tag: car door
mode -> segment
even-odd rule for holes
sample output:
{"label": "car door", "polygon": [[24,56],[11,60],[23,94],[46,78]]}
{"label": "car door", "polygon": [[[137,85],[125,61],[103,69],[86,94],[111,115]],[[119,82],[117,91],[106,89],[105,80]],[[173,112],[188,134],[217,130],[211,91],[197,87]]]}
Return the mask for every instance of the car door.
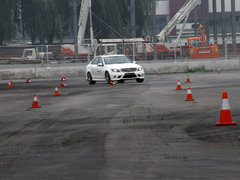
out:
{"label": "car door", "polygon": [[99,57],[96,57],[92,62],[91,64],[90,71],[93,79],[97,79],[97,64]]}
{"label": "car door", "polygon": [[99,57],[97,64],[96,73],[96,78],[99,79],[105,79],[105,69],[102,57]]}

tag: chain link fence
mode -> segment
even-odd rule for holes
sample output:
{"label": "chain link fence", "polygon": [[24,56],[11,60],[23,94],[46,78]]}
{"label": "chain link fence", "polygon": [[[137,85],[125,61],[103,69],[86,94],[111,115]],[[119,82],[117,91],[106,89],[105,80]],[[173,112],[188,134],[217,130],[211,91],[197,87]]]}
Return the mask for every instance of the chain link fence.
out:
{"label": "chain link fence", "polygon": [[[94,57],[98,55],[121,54],[125,54],[133,60],[139,61],[160,60],[176,60],[174,61],[189,59],[194,59],[223,58],[227,59],[240,57],[240,44],[236,44],[234,47],[231,39],[227,39],[220,42],[217,46],[213,42],[207,43],[203,43],[191,44],[192,48],[190,48],[188,43],[182,44],[178,47],[174,46],[174,43],[159,43],[155,44],[151,43],[116,43],[100,44],[94,45],[88,44],[79,46],[71,44],[57,45],[22,45],[0,46],[0,64],[13,64],[38,63],[44,65],[44,64],[55,63],[65,63],[88,62]],[[75,53],[75,48],[78,49],[78,53]]]}

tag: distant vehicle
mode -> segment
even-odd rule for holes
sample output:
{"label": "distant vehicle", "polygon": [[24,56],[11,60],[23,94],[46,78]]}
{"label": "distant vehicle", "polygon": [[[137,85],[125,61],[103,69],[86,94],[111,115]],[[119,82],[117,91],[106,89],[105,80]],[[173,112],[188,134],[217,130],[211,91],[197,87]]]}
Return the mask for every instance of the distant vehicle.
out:
{"label": "distant vehicle", "polygon": [[38,57],[38,53],[36,49],[34,48],[26,48],[23,50],[22,59],[33,60],[37,59]]}
{"label": "distant vehicle", "polygon": [[144,69],[133,61],[124,55],[104,55],[102,56],[98,56],[93,59],[86,67],[86,76],[88,80],[89,84],[95,84],[97,80],[98,81],[105,81],[110,84],[110,81],[116,81],[119,83],[124,83],[125,80],[135,80],[139,83],[142,83],[144,80]]}
{"label": "distant vehicle", "polygon": [[39,51],[35,48],[26,48],[23,50],[22,59],[30,60],[43,59],[51,58],[50,59],[54,58],[53,57],[53,52],[37,52]]}
{"label": "distant vehicle", "polygon": [[218,45],[214,44],[213,45],[207,44],[205,37],[206,37],[205,32],[205,31],[200,23],[198,29],[198,33],[200,34],[200,37],[192,37],[188,38],[188,51],[189,57],[193,59],[206,58],[218,58],[219,56],[219,54]]}

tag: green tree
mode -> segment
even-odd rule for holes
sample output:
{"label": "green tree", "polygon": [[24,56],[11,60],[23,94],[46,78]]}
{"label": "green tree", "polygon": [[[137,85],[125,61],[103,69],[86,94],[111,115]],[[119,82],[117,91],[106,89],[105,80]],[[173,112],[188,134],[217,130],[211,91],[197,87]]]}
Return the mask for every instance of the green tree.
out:
{"label": "green tree", "polygon": [[141,37],[144,33],[144,35],[148,32],[149,28],[149,17],[151,17],[151,11],[152,13],[150,1],[148,0],[136,0],[137,4],[136,5],[136,19],[137,31],[136,33],[138,37]]}
{"label": "green tree", "polygon": [[[130,25],[131,14],[129,9],[131,1],[131,0],[92,0],[92,10],[94,14],[100,18],[114,29],[121,34],[121,37],[117,34],[113,32],[105,25],[100,22],[100,20],[95,17],[93,20],[94,24],[93,24],[97,38],[121,38],[130,37],[131,33],[131,28],[130,30],[131,24]],[[137,29],[137,36],[142,36],[143,31],[145,31],[147,20],[146,16],[147,17],[150,11],[150,5],[149,0],[137,0],[136,3],[136,24],[138,28]]]}
{"label": "green tree", "polygon": [[24,26],[27,32],[30,36],[32,42],[35,43],[36,38],[37,36],[41,44],[43,44],[47,41],[48,43],[52,43],[55,36],[60,39],[63,39],[63,36],[66,35],[66,31],[68,31],[68,29],[70,22],[69,17],[70,19],[69,1],[67,0],[21,0],[22,6],[22,18]]}
{"label": "green tree", "polygon": [[16,0],[0,0],[0,35],[0,45],[2,45],[4,40],[9,40],[14,34],[14,13],[16,6]]}
{"label": "green tree", "polygon": [[42,26],[38,24],[41,24],[40,20],[39,15],[41,12],[39,9],[39,0],[34,1],[32,0],[21,0],[21,4],[22,16],[23,27],[29,35],[32,42],[34,44],[39,31],[42,31],[38,29],[39,25],[40,27]]}
{"label": "green tree", "polygon": [[56,12],[55,27],[55,34],[60,43],[64,43],[63,42],[64,37],[68,34],[70,27],[72,27],[72,9],[73,8],[69,7],[69,0],[55,0],[56,6]]}
{"label": "green tree", "polygon": [[[73,25],[72,9],[69,5],[70,0],[1,0],[0,13],[0,43],[1,45],[4,39],[9,39],[14,35],[14,31],[17,27],[22,30],[23,36],[26,34],[30,36],[32,43],[35,43],[38,39],[41,44],[48,43],[52,43],[54,38],[57,38],[62,44],[64,38],[69,32],[72,33],[72,23]],[[130,37],[131,27],[131,14],[129,9],[131,0],[92,0],[93,23],[95,34],[95,38],[126,38]],[[150,5],[149,0],[136,0],[136,14],[137,36],[141,36],[147,26],[147,16],[150,10]],[[79,0],[79,7],[82,2]]]}

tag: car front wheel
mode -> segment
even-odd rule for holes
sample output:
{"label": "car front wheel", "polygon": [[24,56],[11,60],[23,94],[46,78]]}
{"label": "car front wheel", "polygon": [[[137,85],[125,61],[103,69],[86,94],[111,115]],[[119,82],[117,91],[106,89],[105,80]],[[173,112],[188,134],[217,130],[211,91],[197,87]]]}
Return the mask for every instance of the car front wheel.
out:
{"label": "car front wheel", "polygon": [[87,77],[89,84],[95,84],[97,82],[92,80],[92,76],[90,72],[88,72]]}
{"label": "car front wheel", "polygon": [[141,83],[145,80],[143,79],[136,79],[136,81],[139,83]]}
{"label": "car front wheel", "polygon": [[105,72],[105,79],[108,84],[110,83],[111,79],[109,72]]}

